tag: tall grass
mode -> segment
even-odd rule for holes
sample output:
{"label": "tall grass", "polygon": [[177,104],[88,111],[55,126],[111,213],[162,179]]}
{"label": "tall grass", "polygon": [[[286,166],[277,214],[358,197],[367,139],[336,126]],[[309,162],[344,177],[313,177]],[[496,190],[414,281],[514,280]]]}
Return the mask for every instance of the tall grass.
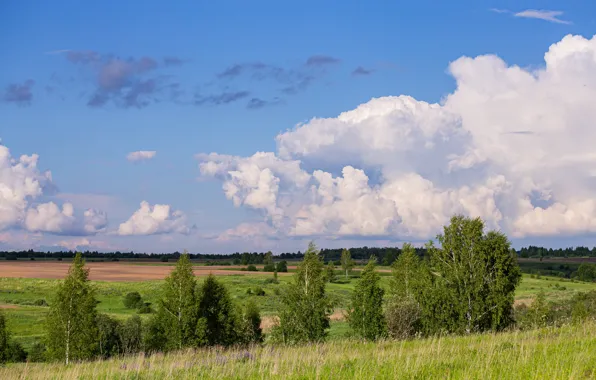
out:
{"label": "tall grass", "polygon": [[458,379],[580,379],[596,377],[596,322],[587,322],[581,325],[547,328],[535,331],[477,335],[461,337],[444,337],[407,341],[388,341],[373,343],[346,340],[308,346],[286,347],[269,346],[227,350],[219,349],[209,349],[148,356],[141,355],[94,362],[88,362],[67,366],[60,364],[19,364],[0,369],[0,378],[57,379],[152,379],[174,378],[263,379],[273,378],[296,379],[343,379],[347,378],[370,379],[433,379],[437,378]]}

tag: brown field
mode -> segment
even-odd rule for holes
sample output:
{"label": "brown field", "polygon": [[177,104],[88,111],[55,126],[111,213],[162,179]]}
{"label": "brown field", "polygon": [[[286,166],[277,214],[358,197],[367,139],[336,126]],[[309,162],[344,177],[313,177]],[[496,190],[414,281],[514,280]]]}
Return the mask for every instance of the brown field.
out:
{"label": "brown field", "polygon": [[[155,280],[164,279],[175,266],[169,265],[137,265],[128,263],[112,262],[106,262],[98,263],[88,262],[86,266],[90,269],[90,279],[102,281],[132,281]],[[60,279],[66,276],[70,263],[66,262],[49,261],[45,262],[17,261],[0,261],[0,277]],[[194,266],[193,268],[196,276],[206,276],[211,273],[215,275],[264,275],[271,276],[271,273],[241,271],[239,266],[237,270],[229,270],[230,266]],[[289,273],[279,273],[280,276],[285,275],[289,275]]]}

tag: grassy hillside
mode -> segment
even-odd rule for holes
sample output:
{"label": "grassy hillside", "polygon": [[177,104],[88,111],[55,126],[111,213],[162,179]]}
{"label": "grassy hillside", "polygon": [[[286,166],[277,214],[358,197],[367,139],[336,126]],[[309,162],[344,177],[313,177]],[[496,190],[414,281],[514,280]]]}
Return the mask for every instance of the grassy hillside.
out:
{"label": "grassy hillside", "polygon": [[142,355],[66,366],[59,364],[13,364],[0,369],[0,379],[20,378],[37,379],[55,378],[66,379],[92,379],[102,378],[151,379],[174,378],[264,379],[271,378],[300,379],[312,378],[325,379],[349,378],[416,379],[444,378],[461,379],[581,379],[596,378],[596,323],[589,322],[582,325],[548,328],[526,332],[435,338],[401,342],[395,341],[372,343],[344,340],[309,346],[287,347],[257,347],[248,349],[224,351],[215,349],[191,351],[146,357]]}

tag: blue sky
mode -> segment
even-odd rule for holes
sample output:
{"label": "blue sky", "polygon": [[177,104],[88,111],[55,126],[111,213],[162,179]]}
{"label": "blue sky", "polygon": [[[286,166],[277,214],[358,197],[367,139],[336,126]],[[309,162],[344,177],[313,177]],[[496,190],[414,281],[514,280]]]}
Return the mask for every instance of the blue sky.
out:
{"label": "blue sky", "polygon": [[[411,206],[405,196],[396,201],[396,212],[387,216],[368,210],[385,209],[381,202],[341,195],[340,189],[332,202],[312,190],[322,191],[321,182],[313,177],[298,185],[282,178],[287,170],[270,163],[254,164],[262,180],[249,185],[256,172],[238,166],[257,152],[271,152],[285,164],[295,159],[309,176],[316,170],[326,171],[335,179],[347,179],[341,168],[351,166],[367,174],[373,199],[399,199],[382,189],[407,171],[370,158],[376,148],[343,149],[352,143],[327,144],[328,150],[304,148],[331,127],[316,130],[311,118],[326,118],[330,126],[339,115],[375,98],[408,95],[417,100],[437,104],[472,81],[480,88],[486,88],[475,75],[450,75],[449,66],[460,58],[494,54],[509,65],[517,65],[529,72],[544,69],[546,51],[569,34],[590,40],[596,32],[596,4],[587,0],[567,4],[553,1],[369,2],[301,1],[142,2],[13,1],[0,4],[0,42],[4,58],[0,72],[0,138],[12,156],[39,154],[38,171],[51,170],[52,180],[42,187],[42,194],[24,196],[18,208],[4,199],[14,216],[0,232],[0,245],[10,248],[58,246],[150,251],[190,250],[220,252],[270,249],[277,251],[301,249],[313,237],[322,246],[374,245],[427,240],[447,215]],[[567,211],[553,208],[549,218],[570,218],[571,210],[594,195],[591,178],[581,194],[557,188],[558,177],[540,178],[535,186],[496,200],[495,210],[479,211],[468,202],[458,202],[463,186],[479,186],[488,180],[453,173],[421,154],[395,154],[395,159],[421,163],[408,168],[436,185],[435,194],[452,189],[453,204],[441,208],[494,219],[494,226],[510,233],[516,245],[539,242],[544,245],[592,244],[596,229],[587,213],[572,229],[550,223],[544,213],[558,201]],[[391,134],[405,125],[424,131],[423,121],[407,120],[384,109],[383,118],[357,127],[374,138],[375,126],[383,125]],[[509,211],[507,206],[539,191],[555,195],[535,219],[523,208]],[[41,208],[28,222],[28,210],[50,202],[74,205],[74,215]],[[468,126],[466,106],[454,102],[445,108],[463,118],[463,130],[481,130],[479,125]],[[506,166],[501,162],[490,166],[491,175],[503,175],[514,187],[522,178],[498,168]],[[82,216],[89,207],[106,217],[89,228]],[[26,179],[12,180],[15,164],[5,163],[7,174],[0,178],[9,187]],[[128,161],[127,154],[137,151],[156,151],[151,159]],[[301,123],[310,128],[276,141],[277,136]],[[155,204],[171,206],[163,219],[151,214]],[[148,203],[149,210],[123,226],[144,201]],[[236,156],[231,163],[220,157],[196,158],[198,153]],[[227,163],[223,171],[212,172],[199,165]],[[432,220],[411,216],[412,210],[423,210]],[[359,207],[365,211],[348,217],[336,216]],[[544,233],[521,225],[525,223],[542,224]],[[519,96],[527,98],[529,94],[512,85]],[[486,141],[472,131],[472,141]],[[236,197],[225,190],[234,184]],[[294,146],[284,154],[279,146]],[[559,127],[568,127],[564,114]],[[368,135],[359,134],[353,146]],[[578,64],[579,70],[595,63]],[[376,227],[377,218],[387,221]]]}

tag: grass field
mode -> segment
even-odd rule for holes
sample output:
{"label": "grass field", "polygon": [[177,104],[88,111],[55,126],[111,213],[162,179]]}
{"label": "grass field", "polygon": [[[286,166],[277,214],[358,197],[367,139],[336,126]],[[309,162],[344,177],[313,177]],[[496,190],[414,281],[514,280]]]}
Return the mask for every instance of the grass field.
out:
{"label": "grass field", "polygon": [[343,378],[376,379],[537,379],[587,379],[596,378],[596,325],[593,321],[579,325],[520,332],[452,337],[431,338],[409,341],[391,341],[375,343],[366,343],[358,341],[335,341],[304,347],[280,347],[268,346],[239,350],[206,349],[146,357],[142,355],[66,366],[62,364],[12,364],[0,369],[0,378],[55,379],[151,379],[174,378],[266,379],[271,378],[298,379],[339,379]]}
{"label": "grass field", "polygon": [[[44,323],[47,306],[34,306],[43,300],[50,302],[60,280],[52,279],[0,277],[0,304],[7,316],[9,326],[14,338],[28,348],[44,335]],[[218,276],[220,280],[226,284],[233,298],[240,304],[252,298],[258,304],[264,317],[264,327],[268,326],[266,318],[276,312],[278,299],[276,294],[292,277],[279,275],[279,284],[267,282],[273,275],[260,272],[246,272],[239,274],[227,272]],[[136,312],[124,307],[121,299],[129,292],[138,291],[146,301],[154,303],[159,299],[163,280],[147,280],[145,281],[92,281],[99,300],[98,310],[120,319],[124,319]],[[548,298],[553,300],[568,298],[578,291],[596,290],[596,283],[573,282],[557,278],[544,277],[537,279],[525,274],[516,294],[517,302],[529,303],[541,289],[545,291]],[[328,291],[336,305],[337,317],[341,317],[341,310],[346,308],[349,298],[357,279],[353,278],[346,282],[342,276],[338,276],[342,283],[328,284]],[[138,269],[148,268],[129,263],[92,263],[91,274],[100,267],[117,268],[123,276],[128,277],[139,275]],[[348,331],[347,324],[340,320],[334,320],[331,325],[330,340],[344,338]],[[199,278],[211,271],[218,271],[220,268],[196,267]],[[379,267],[383,275],[381,282],[386,288],[389,283],[388,268]],[[261,287],[265,292],[265,296],[248,295],[247,290]],[[163,267],[170,269],[169,264]],[[28,263],[19,263],[26,266]],[[146,314],[140,316],[147,318]]]}

